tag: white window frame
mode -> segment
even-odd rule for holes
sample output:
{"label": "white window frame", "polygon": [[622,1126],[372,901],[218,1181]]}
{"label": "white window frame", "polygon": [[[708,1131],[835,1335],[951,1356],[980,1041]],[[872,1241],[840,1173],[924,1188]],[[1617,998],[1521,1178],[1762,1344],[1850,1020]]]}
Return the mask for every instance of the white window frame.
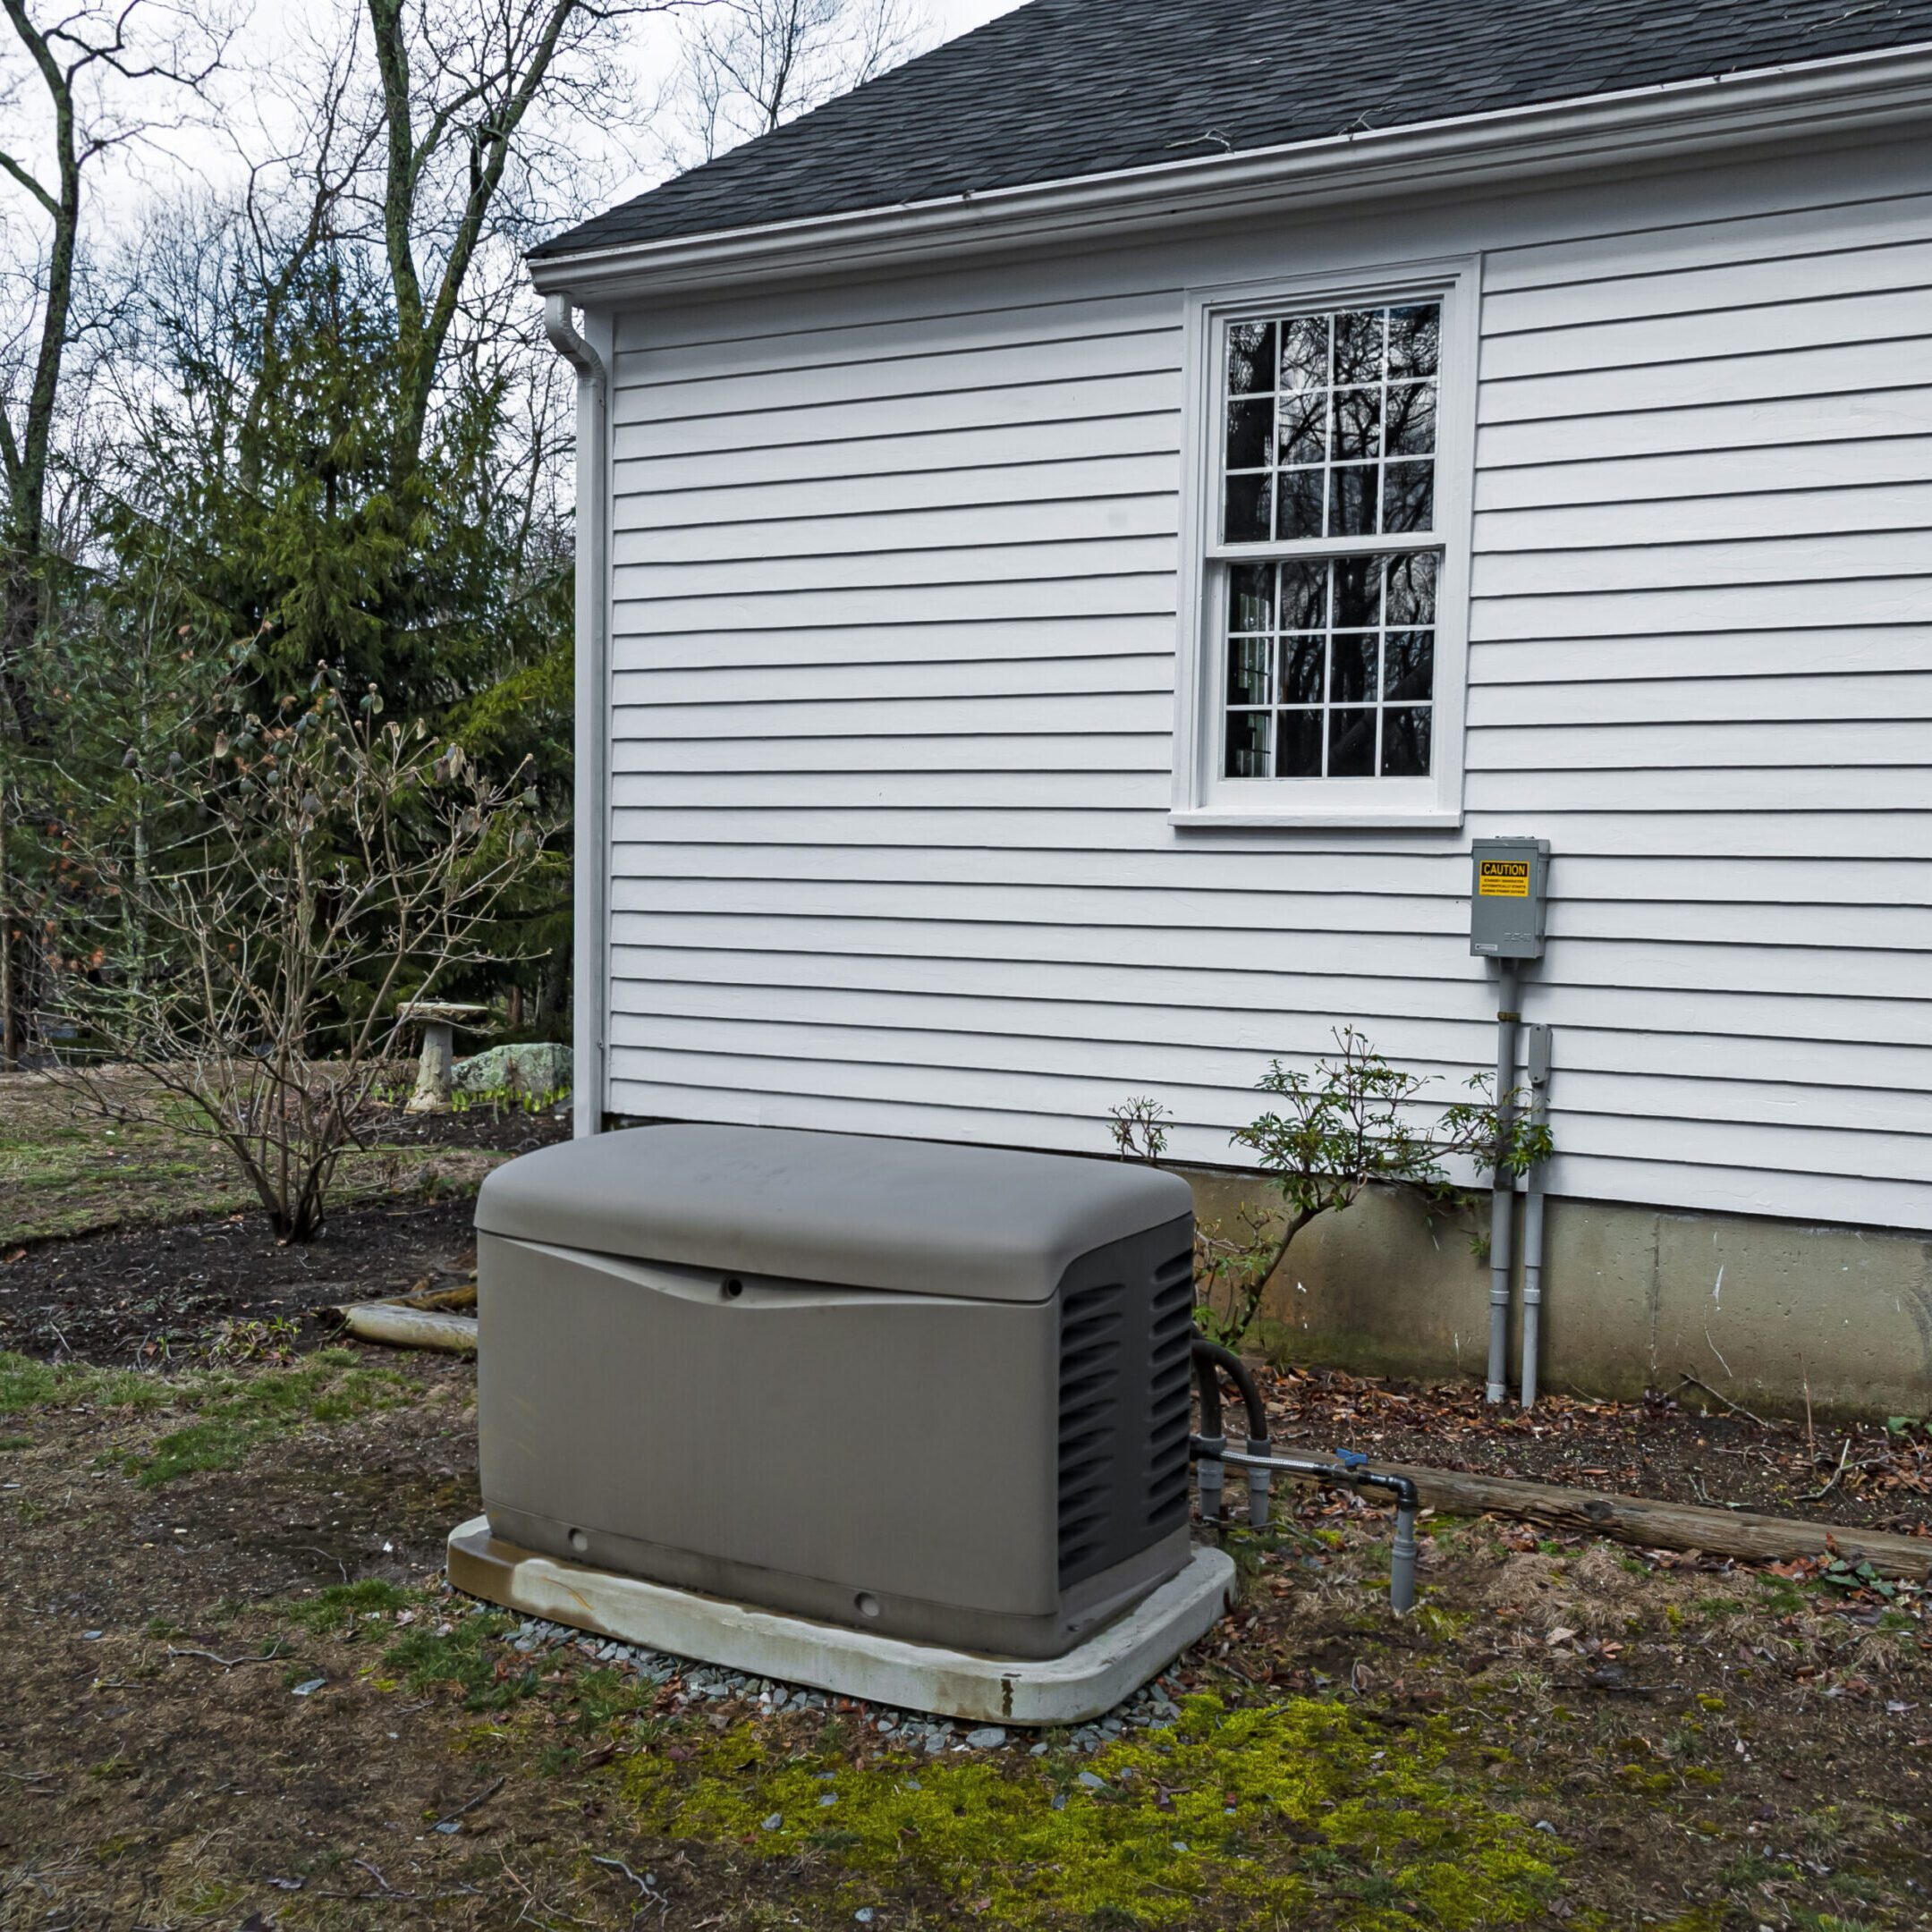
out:
{"label": "white window frame", "polygon": [[[1479,297],[1479,257],[1468,256],[1191,290],[1186,294],[1176,666],[1177,708],[1172,823],[1181,826],[1320,826],[1457,827],[1462,822]],[[1224,327],[1292,312],[1396,305],[1431,300],[1442,305],[1433,540],[1419,545],[1378,536],[1228,546],[1218,541],[1225,413],[1223,403]],[[1233,562],[1384,553],[1405,548],[1440,548],[1430,774],[1425,778],[1231,778],[1223,775],[1226,666],[1224,576]]]}

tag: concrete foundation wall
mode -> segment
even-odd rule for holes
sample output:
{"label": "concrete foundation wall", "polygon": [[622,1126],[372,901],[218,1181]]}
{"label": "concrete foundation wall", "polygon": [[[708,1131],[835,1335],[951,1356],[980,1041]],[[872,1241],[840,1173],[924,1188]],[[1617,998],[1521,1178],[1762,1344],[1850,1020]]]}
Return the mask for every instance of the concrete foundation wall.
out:
{"label": "concrete foundation wall", "polygon": [[[1580,1199],[1552,1199],[1546,1206],[1541,1383],[1545,1390],[1631,1398],[1651,1386],[1671,1390],[1688,1371],[1750,1409],[1802,1410],[1807,1385],[1817,1413],[1921,1416],[1932,1411],[1932,1236],[1745,1216],[1668,1211]],[[1378,1192],[1304,1228],[1280,1267],[1264,1309],[1270,1334],[1296,1361],[1420,1378],[1484,1376],[1487,1349],[1488,1268],[1469,1248],[1470,1223],[1428,1223],[1411,1201]],[[1255,1175],[1190,1171],[1200,1218],[1233,1227],[1241,1205],[1268,1206],[1273,1191]],[[1511,1326],[1510,1386],[1518,1385],[1520,1285]]]}

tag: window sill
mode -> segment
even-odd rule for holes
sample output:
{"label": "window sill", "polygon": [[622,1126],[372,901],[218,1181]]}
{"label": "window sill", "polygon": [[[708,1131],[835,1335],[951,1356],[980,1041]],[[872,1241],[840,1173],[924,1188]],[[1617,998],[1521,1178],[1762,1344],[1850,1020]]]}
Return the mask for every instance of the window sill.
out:
{"label": "window sill", "polygon": [[1339,802],[1326,809],[1303,805],[1268,809],[1254,806],[1175,808],[1167,814],[1170,825],[1182,830],[1263,828],[1275,829],[1324,828],[1338,830],[1416,829],[1452,833],[1460,829],[1463,816],[1460,809],[1445,808],[1374,808],[1351,802]]}

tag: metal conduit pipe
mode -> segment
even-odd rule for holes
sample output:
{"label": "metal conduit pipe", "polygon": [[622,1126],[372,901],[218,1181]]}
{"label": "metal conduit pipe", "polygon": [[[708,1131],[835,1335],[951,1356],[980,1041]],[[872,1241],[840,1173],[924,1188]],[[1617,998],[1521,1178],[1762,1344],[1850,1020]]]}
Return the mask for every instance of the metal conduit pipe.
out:
{"label": "metal conduit pipe", "polygon": [[[1234,1352],[1201,1335],[1192,1337],[1192,1354],[1197,1378],[1203,1381],[1203,1419],[1207,1417],[1206,1383],[1213,1381],[1216,1369],[1225,1372],[1240,1392],[1248,1418],[1247,1452],[1251,1455],[1267,1456],[1272,1447],[1266,1407],[1251,1372]],[[1265,1473],[1250,1470],[1249,1480],[1249,1523],[1256,1528],[1267,1525],[1269,1513],[1269,1486]],[[1219,1425],[1219,1389],[1215,1394],[1216,1428],[1210,1433],[1225,1437]]]}
{"label": "metal conduit pipe", "polygon": [[1514,1181],[1507,1159],[1508,1131],[1513,1122],[1518,1022],[1518,969],[1513,960],[1499,959],[1496,1095],[1498,1147],[1493,1182],[1490,1236],[1490,1323],[1486,1399],[1493,1405],[1506,1400],[1507,1330],[1511,1288]]}
{"label": "metal conduit pipe", "polygon": [[1190,1438],[1190,1452],[1196,1461],[1196,1479],[1203,1521],[1218,1524],[1222,1521],[1225,1439],[1222,1419],[1221,1394],[1216,1366],[1197,1346],[1204,1338],[1195,1337],[1197,1347],[1191,1353],[1191,1367],[1199,1392],[1201,1433]]}
{"label": "metal conduit pipe", "polygon": [[[1526,1412],[1534,1406],[1538,1393],[1545,1197],[1540,1161],[1528,1170],[1524,1216],[1523,1308],[1521,1339],[1521,1407]],[[1546,1024],[1526,1029],[1526,1055],[1529,1090],[1527,1119],[1531,1131],[1542,1124],[1546,1113],[1551,1060],[1551,1029]]]}
{"label": "metal conduit pipe", "polygon": [[1251,1455],[1229,1451],[1225,1458],[1228,1462],[1262,1474],[1264,1480],[1275,1472],[1326,1483],[1389,1492],[1396,1497],[1396,1520],[1391,1554],[1391,1606],[1400,1614],[1413,1607],[1419,1549],[1415,1536],[1419,1498],[1413,1480],[1407,1477],[1343,1467],[1310,1459]]}

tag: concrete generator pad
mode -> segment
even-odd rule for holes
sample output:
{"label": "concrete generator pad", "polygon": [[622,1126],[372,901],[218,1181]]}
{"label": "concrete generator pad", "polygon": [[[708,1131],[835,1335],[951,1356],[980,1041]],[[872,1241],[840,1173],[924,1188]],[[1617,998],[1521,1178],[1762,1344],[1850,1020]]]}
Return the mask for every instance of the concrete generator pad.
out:
{"label": "concrete generator pad", "polygon": [[1004,1659],[893,1639],[711,1597],[533,1553],[495,1538],[481,1514],[458,1526],[448,1538],[448,1572],[454,1587],[507,1608],[678,1657],[891,1707],[980,1722],[1028,1727],[1078,1724],[1098,1716],[1137,1690],[1220,1619],[1234,1594],[1234,1564],[1224,1552],[1198,1546],[1184,1569],[1124,1616],[1094,1633],[1063,1657],[1046,1660]]}

